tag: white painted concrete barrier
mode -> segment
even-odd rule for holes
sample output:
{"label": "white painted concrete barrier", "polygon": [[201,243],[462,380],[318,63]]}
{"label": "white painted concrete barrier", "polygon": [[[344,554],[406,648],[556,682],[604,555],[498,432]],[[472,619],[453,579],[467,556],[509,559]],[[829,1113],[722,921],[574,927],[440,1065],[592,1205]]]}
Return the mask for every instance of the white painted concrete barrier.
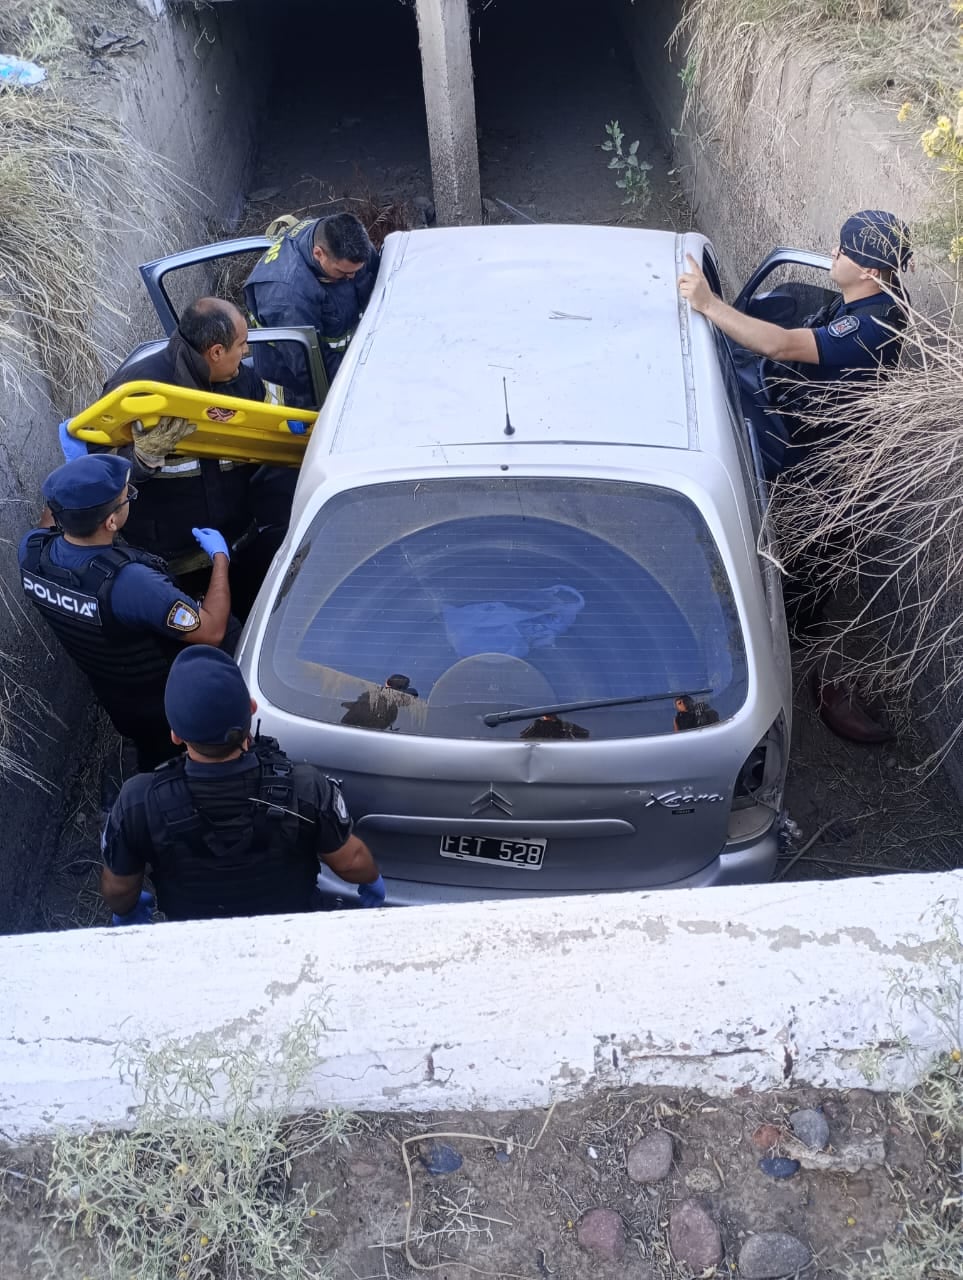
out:
{"label": "white painted concrete barrier", "polygon": [[[889,991],[893,972],[916,975],[922,985],[945,982],[948,959],[939,939],[941,915],[957,915],[963,872],[942,875],[554,899],[16,936],[0,939],[0,1132],[11,1139],[41,1134],[56,1126],[123,1125],[136,1097],[115,1066],[136,1041],[222,1046],[254,1036],[273,1044],[322,992],[330,999],[323,1054],[314,1079],[317,1103],[363,1109],[507,1108],[540,1105],[615,1084],[694,1086],[715,1094],[802,1082],[825,1087],[865,1086],[864,1053],[882,1049],[880,1088],[900,1086],[914,1078],[937,1047],[950,1048],[931,1010],[908,1004],[894,1013]],[[897,1028],[909,1038],[909,1055],[895,1046]]]}

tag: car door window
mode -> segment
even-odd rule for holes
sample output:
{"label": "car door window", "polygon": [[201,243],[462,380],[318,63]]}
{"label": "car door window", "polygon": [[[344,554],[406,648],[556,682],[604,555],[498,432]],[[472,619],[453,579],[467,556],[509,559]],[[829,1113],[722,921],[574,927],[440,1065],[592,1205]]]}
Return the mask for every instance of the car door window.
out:
{"label": "car door window", "polygon": [[828,256],[800,250],[775,250],[755,271],[734,302],[734,306],[745,313],[788,328],[800,327],[814,314],[836,298],[838,292],[828,277],[831,260]]}
{"label": "car door window", "polygon": [[[198,296],[213,295],[232,301],[246,314],[243,286],[249,274],[272,241],[268,237],[254,235],[189,249],[141,265],[139,270],[156,313],[166,333],[172,333],[184,308]],[[329,388],[314,330],[297,328],[284,331],[288,336],[282,336],[279,330],[260,331],[268,337],[255,339],[253,326],[250,332],[252,355],[249,362],[268,385],[274,400],[297,407],[319,409]]]}
{"label": "car door window", "polygon": [[711,290],[717,296],[722,297],[722,292],[721,283],[718,270],[714,259],[708,248],[704,248],[702,258],[702,269]]}

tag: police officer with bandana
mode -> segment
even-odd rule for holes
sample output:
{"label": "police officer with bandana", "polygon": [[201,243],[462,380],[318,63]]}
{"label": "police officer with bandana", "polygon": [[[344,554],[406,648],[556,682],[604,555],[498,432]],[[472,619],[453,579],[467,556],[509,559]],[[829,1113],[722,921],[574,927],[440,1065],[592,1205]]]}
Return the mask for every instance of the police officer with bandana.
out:
{"label": "police officer with bandana", "polygon": [[[880,369],[897,363],[900,349],[899,332],[906,320],[898,301],[902,296],[900,273],[906,270],[911,256],[907,226],[889,211],[865,210],[851,216],[842,226],[837,247],[833,249],[830,277],[840,290],[837,297],[799,327],[788,329],[736,310],[712,292],[702,270],[688,254],[689,269],[678,281],[681,296],[740,347],[766,358],[768,380],[778,382],[774,406],[790,413],[804,410],[807,396],[820,385],[860,382],[875,377]],[[818,436],[804,435],[794,428],[793,445],[811,445]],[[792,453],[790,461],[801,461],[802,448]]]}
{"label": "police officer with bandana", "polygon": [[150,770],[179,750],[171,741],[162,704],[168,669],[185,644],[235,644],[240,626],[231,618],[227,544],[217,529],[195,528],[195,540],[213,562],[209,588],[202,604],[182,590],[168,575],[165,562],[118,539],[138,490],[129,481],[131,465],[126,458],[104,453],[75,458],[48,475],[42,487],[47,504],[40,527],[24,536],[18,552],[25,595],[44,617],[65,649],[84,672],[119,733],[134,740],[139,769]]}
{"label": "police officer with bandana", "polygon": [[319,861],[328,865],[344,881],[356,885],[360,907],[379,907],[385,900],[385,885],[370,851],[356,835],[339,787],[312,766],[291,763],[272,738],[251,737],[252,714],[257,708],[235,663],[219,649],[199,645],[179,655],[170,670],[165,701],[173,742],[186,744],[186,756],[126,782],[110,815],[104,835],[101,891],[118,925],[150,923],[153,913],[154,897],[142,888],[148,866],[160,909],[170,921],[306,912],[312,908]]}

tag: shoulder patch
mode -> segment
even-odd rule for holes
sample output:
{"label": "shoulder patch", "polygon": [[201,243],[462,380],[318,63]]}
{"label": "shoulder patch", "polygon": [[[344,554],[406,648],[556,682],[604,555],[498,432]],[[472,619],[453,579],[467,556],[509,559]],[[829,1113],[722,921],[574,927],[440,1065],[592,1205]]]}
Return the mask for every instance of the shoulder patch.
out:
{"label": "shoulder patch", "polygon": [[850,314],[846,314],[832,321],[827,327],[828,333],[834,337],[844,337],[858,330],[860,323],[858,316]]}
{"label": "shoulder patch", "polygon": [[332,783],[332,801],[335,814],[342,823],[346,823],[350,820],[348,811],[340,787],[336,784]]}
{"label": "shoulder patch", "polygon": [[177,601],[172,607],[167,617],[166,625],[175,630],[183,632],[190,632],[197,629],[201,623],[198,612],[184,601]]}

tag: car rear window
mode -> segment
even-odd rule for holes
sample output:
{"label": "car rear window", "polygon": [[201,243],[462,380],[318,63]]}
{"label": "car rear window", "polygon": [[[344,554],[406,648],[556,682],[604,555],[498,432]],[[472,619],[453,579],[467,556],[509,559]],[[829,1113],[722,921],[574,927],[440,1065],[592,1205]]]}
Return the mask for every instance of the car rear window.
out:
{"label": "car rear window", "polygon": [[[277,591],[259,661],[259,684],[277,706],[303,718],[365,730],[462,739],[602,739],[652,736],[728,718],[746,697],[746,655],[727,575],[705,523],[693,503],[677,492],[647,485],[590,479],[502,477],[435,479],[357,487],[339,494],[320,509]],[[637,697],[643,701],[601,707],[546,711],[492,726],[483,719],[492,713],[586,701]]]}

